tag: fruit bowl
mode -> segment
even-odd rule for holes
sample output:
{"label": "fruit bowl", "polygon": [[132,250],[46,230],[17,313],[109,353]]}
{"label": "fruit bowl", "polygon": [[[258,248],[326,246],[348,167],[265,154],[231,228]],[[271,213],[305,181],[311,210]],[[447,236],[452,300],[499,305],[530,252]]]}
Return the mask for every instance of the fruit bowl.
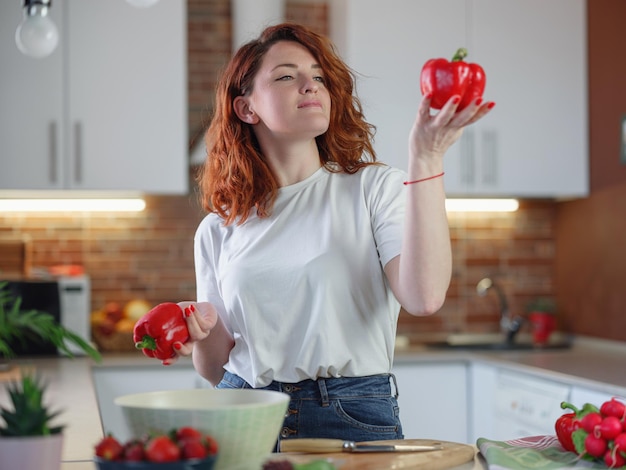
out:
{"label": "fruit bowl", "polygon": [[141,436],[187,426],[191,426],[206,434],[210,435],[218,442],[219,450],[215,470],[258,470],[264,461],[273,451],[282,425],[289,401],[289,395],[279,392],[264,390],[240,389],[190,389],[181,390],[149,392],[122,396],[115,399],[115,404],[121,407],[123,417],[133,436]]}
{"label": "fruit bowl", "polygon": [[213,456],[199,460],[183,460],[175,462],[157,463],[146,461],[113,461],[105,460],[97,457],[93,458],[98,470],[213,470],[217,457]]}

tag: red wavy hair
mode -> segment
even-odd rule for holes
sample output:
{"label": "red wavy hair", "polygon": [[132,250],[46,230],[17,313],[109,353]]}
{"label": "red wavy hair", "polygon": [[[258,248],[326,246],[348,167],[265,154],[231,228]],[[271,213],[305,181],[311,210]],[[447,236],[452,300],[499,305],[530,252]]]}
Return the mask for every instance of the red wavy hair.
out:
{"label": "red wavy hair", "polygon": [[376,128],[364,120],[361,103],[354,93],[355,75],[338,55],[332,43],[326,38],[301,25],[285,23],[269,27],[262,32],[259,38],[242,46],[226,66],[217,85],[214,115],[205,136],[207,157],[197,176],[202,207],[206,210],[220,215],[228,226],[236,221],[239,225],[246,220],[252,208],[256,208],[259,217],[266,217],[270,214],[278,189],[277,181],[261,151],[251,125],[240,120],[234,112],[233,100],[252,89],[254,79],[265,54],[273,44],[279,41],[295,41],[306,47],[321,66],[332,103],[328,130],[316,138],[322,164],[330,171],[354,173],[364,166],[377,163],[372,143]]}

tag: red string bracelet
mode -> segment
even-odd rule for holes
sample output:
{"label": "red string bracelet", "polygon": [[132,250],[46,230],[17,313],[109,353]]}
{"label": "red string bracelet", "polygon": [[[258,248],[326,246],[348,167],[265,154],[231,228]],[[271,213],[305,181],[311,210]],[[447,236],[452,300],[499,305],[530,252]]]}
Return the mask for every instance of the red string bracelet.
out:
{"label": "red string bracelet", "polygon": [[410,181],[406,181],[405,180],[404,185],[408,185],[422,182],[441,177],[444,175],[444,171],[439,174],[428,177],[416,180]]}

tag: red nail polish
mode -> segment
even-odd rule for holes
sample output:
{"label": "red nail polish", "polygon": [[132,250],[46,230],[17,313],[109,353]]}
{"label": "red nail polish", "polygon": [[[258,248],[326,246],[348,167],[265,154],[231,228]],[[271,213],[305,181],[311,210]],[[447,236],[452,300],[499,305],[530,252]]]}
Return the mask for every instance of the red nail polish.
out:
{"label": "red nail polish", "polygon": [[492,109],[495,105],[495,102],[490,102],[487,106],[488,109]]}
{"label": "red nail polish", "polygon": [[162,363],[164,366],[168,366],[172,364],[171,363],[167,361],[163,361]]}
{"label": "red nail polish", "polygon": [[179,343],[174,343],[173,347],[177,350],[180,350],[182,347],[183,346]]}
{"label": "red nail polish", "polygon": [[483,101],[483,99],[481,98],[477,98],[475,102],[476,106],[479,106]]}
{"label": "red nail polish", "polygon": [[191,314],[189,307],[185,307],[183,311],[185,317],[189,317]]}
{"label": "red nail polish", "polygon": [[461,101],[461,97],[459,96],[455,96],[453,99],[453,104],[457,104]]}
{"label": "red nail polish", "polygon": [[196,311],[195,306],[192,304],[191,303],[190,307],[189,307],[192,312]]}

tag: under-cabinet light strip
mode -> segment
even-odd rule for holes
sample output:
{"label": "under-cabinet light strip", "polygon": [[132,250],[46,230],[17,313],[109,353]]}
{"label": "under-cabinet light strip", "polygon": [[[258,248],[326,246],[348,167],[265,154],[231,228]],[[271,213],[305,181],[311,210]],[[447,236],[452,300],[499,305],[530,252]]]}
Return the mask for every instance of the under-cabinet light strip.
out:
{"label": "under-cabinet light strip", "polygon": [[[137,212],[145,209],[145,201],[140,198],[112,199],[106,198],[102,199],[0,199],[0,214],[6,212],[115,212],[119,211],[128,212]],[[446,199],[446,208],[447,212],[515,212],[520,205],[516,199]]]}
{"label": "under-cabinet light strip", "polygon": [[449,212],[513,212],[518,210],[519,206],[519,202],[515,199],[446,199],[446,210]]}
{"label": "under-cabinet light strip", "polygon": [[145,201],[140,198],[111,199],[106,198],[102,199],[8,199],[0,200],[0,214],[7,212],[138,212],[145,209]]}

